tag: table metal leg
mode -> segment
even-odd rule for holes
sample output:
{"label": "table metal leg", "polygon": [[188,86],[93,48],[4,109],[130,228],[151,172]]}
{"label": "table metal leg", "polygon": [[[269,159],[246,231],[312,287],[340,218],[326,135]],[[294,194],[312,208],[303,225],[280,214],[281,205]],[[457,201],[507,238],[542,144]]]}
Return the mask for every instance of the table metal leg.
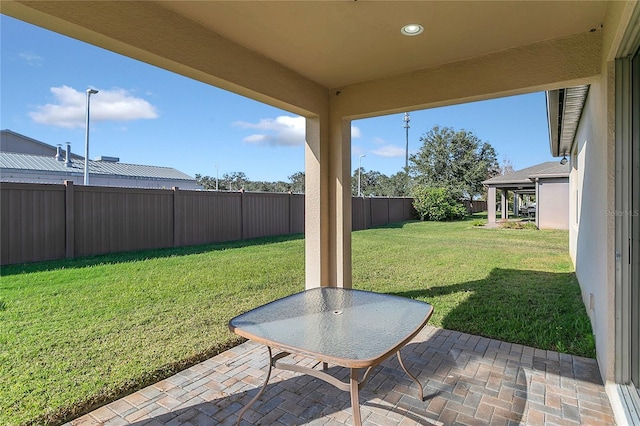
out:
{"label": "table metal leg", "polygon": [[245,413],[260,397],[264,392],[266,388],[271,375],[273,360],[272,352],[271,348],[267,346],[269,355],[268,371],[263,385],[261,389],[241,411],[239,414],[238,419],[236,425],[239,426],[242,418]]}
{"label": "table metal leg", "polygon": [[359,393],[360,383],[358,380],[358,370],[351,367],[350,372],[350,387],[351,401],[353,417],[353,426],[361,426],[361,414],[359,400]]}
{"label": "table metal leg", "polygon": [[400,364],[402,368],[409,377],[410,377],[417,383],[419,391],[420,401],[424,401],[423,387],[416,377],[409,372],[405,366],[401,357],[401,353],[398,350],[397,355]]}

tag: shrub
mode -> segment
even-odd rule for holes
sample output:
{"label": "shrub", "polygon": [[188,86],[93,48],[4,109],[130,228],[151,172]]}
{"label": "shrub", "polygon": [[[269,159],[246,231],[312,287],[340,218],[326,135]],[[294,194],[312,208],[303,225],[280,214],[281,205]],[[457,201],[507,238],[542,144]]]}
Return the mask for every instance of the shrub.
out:
{"label": "shrub", "polygon": [[535,224],[536,223],[530,222],[503,222],[501,225],[502,228],[509,229],[525,229],[536,230],[538,229]]}
{"label": "shrub", "polygon": [[449,192],[446,188],[433,188],[419,185],[414,187],[413,192],[413,196],[414,200],[413,205],[422,220],[439,221],[461,219],[465,217],[467,213],[466,209],[463,204],[458,201],[454,195]]}

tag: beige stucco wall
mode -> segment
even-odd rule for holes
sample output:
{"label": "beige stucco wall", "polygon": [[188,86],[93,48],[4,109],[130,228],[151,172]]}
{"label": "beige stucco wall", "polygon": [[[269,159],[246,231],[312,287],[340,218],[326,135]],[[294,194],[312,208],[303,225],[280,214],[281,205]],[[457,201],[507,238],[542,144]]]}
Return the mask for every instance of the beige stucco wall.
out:
{"label": "beige stucco wall", "polygon": [[614,294],[613,271],[610,265],[613,261],[612,218],[608,213],[612,208],[613,198],[609,187],[614,183],[610,175],[613,169],[610,159],[613,153],[613,142],[609,129],[614,109],[609,105],[613,83],[610,78],[613,73],[613,66],[605,64],[601,78],[592,83],[575,139],[577,155],[572,157],[571,194],[569,205],[570,230],[570,253],[575,265],[576,273],[582,292],[582,297],[591,320],[596,342],[597,357],[602,375],[604,380],[614,380],[614,321],[615,317],[613,301]]}
{"label": "beige stucco wall", "polygon": [[537,213],[539,218],[538,227],[541,229],[560,229],[564,230],[569,229],[569,183],[566,178],[550,178],[548,179],[540,179],[538,182],[538,196],[537,201],[538,211]]}

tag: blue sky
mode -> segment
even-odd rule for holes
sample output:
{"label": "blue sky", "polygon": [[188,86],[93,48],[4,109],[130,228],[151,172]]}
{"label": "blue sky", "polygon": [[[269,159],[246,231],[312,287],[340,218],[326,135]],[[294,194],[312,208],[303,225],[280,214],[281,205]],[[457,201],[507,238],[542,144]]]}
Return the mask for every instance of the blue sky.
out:
{"label": "blue sky", "polygon": [[[73,153],[84,155],[86,88],[95,88],[101,92],[91,97],[90,157],[107,156],[119,157],[121,162],[173,167],[192,176],[196,174],[215,176],[217,164],[220,178],[225,173],[242,171],[252,180],[286,180],[295,172],[304,170],[304,121],[293,114],[34,26],[0,14],[1,46],[1,95],[0,128],[14,131],[52,145],[70,141]],[[508,158],[516,170],[554,159],[550,156],[544,92],[414,112],[410,112],[409,151],[414,153],[420,146],[419,138],[435,125],[469,130],[495,148],[500,162]],[[357,169],[359,157],[363,153],[362,168],[390,175],[404,167],[405,132],[402,113],[353,122],[352,169]]]}

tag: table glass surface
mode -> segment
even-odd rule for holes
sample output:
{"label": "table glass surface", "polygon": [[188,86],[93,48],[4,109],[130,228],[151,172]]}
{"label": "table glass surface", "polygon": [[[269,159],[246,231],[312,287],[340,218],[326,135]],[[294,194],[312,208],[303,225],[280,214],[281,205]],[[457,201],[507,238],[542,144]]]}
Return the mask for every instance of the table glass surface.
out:
{"label": "table glass surface", "polygon": [[229,324],[230,329],[240,335],[273,346],[285,349],[293,348],[305,353],[317,355],[321,359],[325,356],[344,360],[349,365],[349,361],[372,360],[387,355],[390,350],[397,347],[414,335],[425,325],[431,314],[433,308],[430,304],[402,297],[358,290],[337,288],[310,289],[275,301],[252,310],[233,318]]}

